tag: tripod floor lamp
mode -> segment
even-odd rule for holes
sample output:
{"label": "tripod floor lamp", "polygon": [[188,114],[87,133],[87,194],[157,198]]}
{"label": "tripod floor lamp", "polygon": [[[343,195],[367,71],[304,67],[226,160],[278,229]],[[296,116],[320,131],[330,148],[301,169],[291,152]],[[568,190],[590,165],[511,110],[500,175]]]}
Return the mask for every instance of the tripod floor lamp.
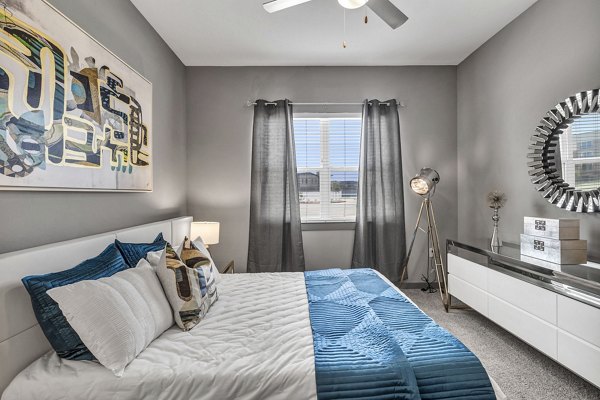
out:
{"label": "tripod floor lamp", "polygon": [[[420,230],[426,233],[428,238],[428,253],[430,248],[433,254],[428,254],[428,271],[431,269],[431,261],[434,265],[439,291],[444,308],[448,313],[449,307],[446,273],[440,248],[439,238],[434,211],[431,199],[435,193],[436,186],[440,179],[438,172],[430,168],[422,168],[420,171],[410,182],[411,189],[423,199],[420,207],[412,238],[403,267],[402,277],[401,278],[400,285],[405,278],[407,267],[413,248],[417,234]],[[425,217],[427,225],[426,229],[421,228],[421,220]]]}

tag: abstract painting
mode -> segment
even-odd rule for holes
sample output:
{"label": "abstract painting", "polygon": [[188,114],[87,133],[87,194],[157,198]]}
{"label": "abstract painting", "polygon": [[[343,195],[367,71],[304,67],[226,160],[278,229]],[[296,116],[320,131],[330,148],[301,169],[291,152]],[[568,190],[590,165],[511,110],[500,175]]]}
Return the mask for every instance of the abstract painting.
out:
{"label": "abstract painting", "polygon": [[152,156],[151,133],[152,109],[152,84],[44,0],[8,0],[0,3],[0,189],[152,191]]}

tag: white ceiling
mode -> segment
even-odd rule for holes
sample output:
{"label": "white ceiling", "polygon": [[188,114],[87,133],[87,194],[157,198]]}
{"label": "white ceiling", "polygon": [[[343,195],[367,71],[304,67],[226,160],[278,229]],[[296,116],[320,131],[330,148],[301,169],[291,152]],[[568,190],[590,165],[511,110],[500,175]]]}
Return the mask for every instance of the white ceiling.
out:
{"label": "white ceiling", "polygon": [[131,0],[134,4],[184,63],[189,66],[258,66],[379,65],[456,65],[534,3],[537,0],[392,0],[409,18],[408,22],[396,30],[390,28],[369,10],[369,24],[363,24],[365,9],[346,11],[346,40],[348,47],[342,49],[343,33],[343,10],[335,0],[314,0],[270,15],[262,7],[263,0],[159,0]]}

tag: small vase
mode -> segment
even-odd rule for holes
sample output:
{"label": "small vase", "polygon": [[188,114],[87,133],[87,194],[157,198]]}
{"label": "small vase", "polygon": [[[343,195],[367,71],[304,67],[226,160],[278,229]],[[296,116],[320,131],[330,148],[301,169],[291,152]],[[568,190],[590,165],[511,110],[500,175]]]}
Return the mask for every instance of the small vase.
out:
{"label": "small vase", "polygon": [[491,247],[493,251],[500,249],[498,248],[502,246],[502,240],[500,239],[498,225],[499,219],[499,210],[498,208],[494,208],[494,212],[492,217],[493,223],[493,231],[491,241]]}

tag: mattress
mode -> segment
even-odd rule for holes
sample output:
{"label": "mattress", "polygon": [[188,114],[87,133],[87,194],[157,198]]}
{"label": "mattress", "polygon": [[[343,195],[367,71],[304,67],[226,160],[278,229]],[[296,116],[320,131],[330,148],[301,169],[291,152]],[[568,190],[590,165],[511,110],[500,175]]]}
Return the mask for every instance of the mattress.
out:
{"label": "mattress", "polygon": [[142,399],[274,399],[316,399],[313,345],[304,277],[302,273],[281,273],[277,274],[243,274],[223,275],[219,287],[219,299],[198,326],[186,333],[175,326],[163,333],[126,368],[123,376],[119,379],[101,365],[91,361],[76,361],[62,360],[52,351],[36,361],[18,375],[4,392],[1,400],[32,399],[40,400],[93,399],[137,400]]}
{"label": "mattress", "polygon": [[[308,400],[317,398],[317,381],[314,346],[304,273],[278,273],[274,274],[243,274],[223,275],[219,287],[219,299],[198,326],[186,333],[175,326],[165,332],[153,342],[126,368],[123,376],[118,378],[101,365],[91,361],[73,361],[60,359],[54,352],[50,352],[34,362],[14,379],[3,394],[2,400],[27,399],[51,400],[56,399],[106,399],[129,400],[145,398],[160,399],[265,399]],[[389,290],[396,292],[420,313],[418,309],[381,275],[373,271],[389,286]],[[497,391],[497,398],[503,398],[502,392]]]}

